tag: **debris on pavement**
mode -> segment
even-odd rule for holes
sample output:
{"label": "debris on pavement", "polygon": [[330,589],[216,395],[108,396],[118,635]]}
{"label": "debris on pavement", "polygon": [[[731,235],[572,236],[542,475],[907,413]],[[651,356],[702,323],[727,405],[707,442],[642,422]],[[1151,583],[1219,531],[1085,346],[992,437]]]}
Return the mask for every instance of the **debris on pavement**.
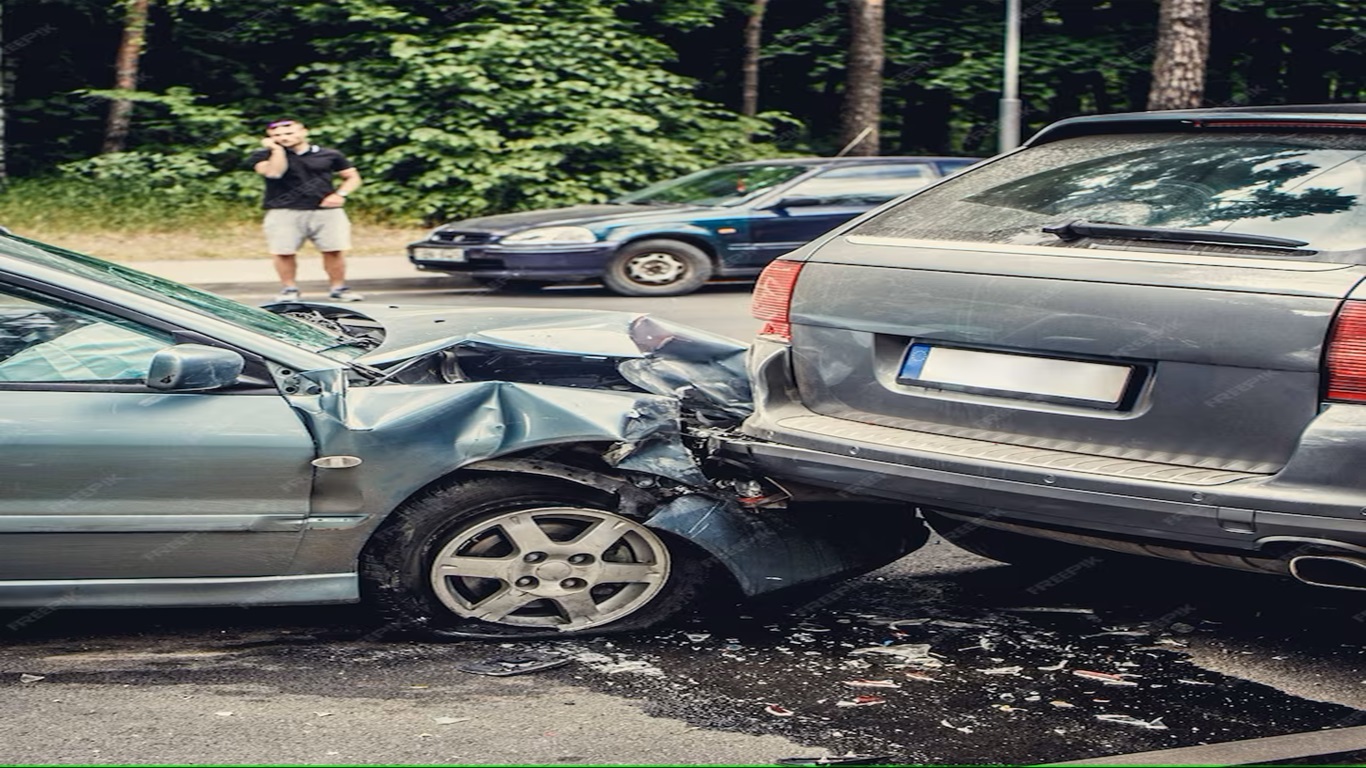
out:
{"label": "debris on pavement", "polygon": [[990,675],[1005,675],[1018,676],[1023,670],[1023,666],[1004,666],[994,668],[982,669],[978,670],[980,673]]}
{"label": "debris on pavement", "polygon": [[843,681],[844,685],[857,688],[889,688],[896,689],[901,688],[901,685],[890,679],[880,679],[876,680],[870,679],[855,679]]}
{"label": "debris on pavement", "polygon": [[1060,700],[1053,700],[1049,702],[1052,706],[1059,708],[1074,708],[1077,706],[1066,701]]}
{"label": "debris on pavement", "polygon": [[1162,718],[1157,718],[1149,721],[1122,714],[1099,714],[1094,717],[1102,721],[1145,728],[1151,730],[1167,730],[1167,726],[1161,722]]}
{"label": "debris on pavement", "polygon": [[912,680],[935,683],[941,683],[945,681],[917,672],[909,671],[904,673],[907,678]]}
{"label": "debris on pavement", "polygon": [[894,644],[889,645],[859,648],[850,652],[850,656],[871,655],[886,655],[895,657],[905,664],[933,668],[944,666],[942,661],[930,655],[930,644]]}
{"label": "debris on pavement", "polygon": [[662,677],[666,674],[658,667],[644,660],[626,658],[625,654],[617,653],[615,659],[611,656],[590,651],[576,653],[572,658],[586,665],[596,672],[614,675],[623,673],[644,675],[650,677]]}
{"label": "debris on pavement", "polygon": [[1124,686],[1136,686],[1137,683],[1127,679],[1125,675],[1108,673],[1079,669],[1074,669],[1071,674],[1080,677],[1095,680],[1107,685]]}
{"label": "debris on pavement", "polygon": [[836,702],[836,707],[855,707],[877,705],[886,703],[886,699],[882,697],[873,695],[860,695],[851,700],[841,700]]}
{"label": "debris on pavement", "polygon": [[437,725],[445,725],[454,724],[471,721],[473,717],[434,717],[433,720]]}
{"label": "debris on pavement", "polygon": [[556,668],[569,664],[573,660],[568,657],[552,654],[529,652],[523,654],[504,656],[457,664],[455,668],[460,671],[475,674],[500,677],[519,675]]}
{"label": "debris on pavement", "polygon": [[41,675],[35,675],[26,673],[20,674],[20,683],[33,683],[45,679],[45,676]]}
{"label": "debris on pavement", "polygon": [[791,717],[795,715],[795,712],[780,705],[771,703],[765,707],[765,712],[770,715],[778,717]]}
{"label": "debris on pavement", "polygon": [[958,731],[962,733],[969,734],[973,732],[972,728],[968,726],[956,726],[946,719],[941,719],[940,724],[948,728]]}
{"label": "debris on pavement", "polygon": [[842,756],[804,757],[788,757],[775,760],[775,765],[794,766],[856,765],[878,765],[889,764],[893,761],[889,756],[881,755],[863,755],[850,753]]}

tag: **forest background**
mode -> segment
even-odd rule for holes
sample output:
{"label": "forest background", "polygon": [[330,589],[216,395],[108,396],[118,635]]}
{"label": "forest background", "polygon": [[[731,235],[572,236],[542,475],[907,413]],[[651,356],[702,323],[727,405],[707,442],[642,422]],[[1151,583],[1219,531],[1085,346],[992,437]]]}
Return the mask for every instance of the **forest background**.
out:
{"label": "forest background", "polygon": [[[294,116],[315,127],[313,139],[351,155],[367,180],[354,202],[367,222],[411,227],[486,213],[602,200],[655,181],[727,161],[784,155],[832,155],[845,144],[841,124],[852,18],[846,0],[766,0],[752,118],[742,115],[746,26],[753,32],[755,0],[295,0],[141,0],[147,15],[131,88],[113,89],[132,0],[3,0],[4,180],[0,195],[0,224],[45,235],[69,231],[202,228],[255,221],[261,181],[244,164],[268,121]],[[1004,0],[885,0],[880,153],[987,156],[995,152],[1002,65]],[[1356,0],[1214,0],[1203,103],[1221,105],[1360,101],[1366,88],[1366,5]],[[1022,0],[1021,95],[1024,136],[1057,118],[1146,108],[1158,26],[1159,0]],[[109,110],[114,99],[131,106],[125,134],[109,146]]]}

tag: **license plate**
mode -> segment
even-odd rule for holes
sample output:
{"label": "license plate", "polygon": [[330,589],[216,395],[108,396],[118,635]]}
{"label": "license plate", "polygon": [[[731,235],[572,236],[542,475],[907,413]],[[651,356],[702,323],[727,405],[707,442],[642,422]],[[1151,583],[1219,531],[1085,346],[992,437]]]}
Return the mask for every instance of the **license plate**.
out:
{"label": "license plate", "polygon": [[1125,394],[1133,369],[1129,366],[970,350],[917,343],[910,345],[897,380],[903,383],[1013,396],[1080,401],[1116,407]]}
{"label": "license plate", "polygon": [[462,262],[467,261],[464,248],[440,248],[418,247],[412,250],[414,259],[424,261]]}

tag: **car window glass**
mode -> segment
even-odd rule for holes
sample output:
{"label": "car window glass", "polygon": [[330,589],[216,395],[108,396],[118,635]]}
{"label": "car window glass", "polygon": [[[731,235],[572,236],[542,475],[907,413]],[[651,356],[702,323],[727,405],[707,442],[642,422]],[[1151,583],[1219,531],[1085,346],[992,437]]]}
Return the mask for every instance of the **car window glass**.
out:
{"label": "car window glass", "polygon": [[861,166],[834,169],[798,183],[783,193],[783,197],[814,198],[821,205],[866,205],[879,204],[924,187],[936,178],[929,167],[917,164]]}
{"label": "car window glass", "polygon": [[[1154,134],[1078,137],[1029,148],[953,178],[864,223],[850,234],[1071,247],[1105,247],[1113,242],[1072,245],[1042,231],[1042,227],[1081,219],[1133,226],[1236,232],[1302,240],[1319,253],[1295,258],[1359,262],[1366,254],[1366,136],[1240,133],[1236,134]],[[1200,250],[1247,256],[1266,256],[1266,251],[1205,244],[1147,244],[1143,247]]]}
{"label": "car window glass", "polygon": [[752,198],[774,186],[795,178],[810,169],[806,166],[789,164],[776,165],[750,165],[713,168],[657,184],[617,198],[613,202],[623,204],[686,204],[710,206],[734,205]]}
{"label": "car window glass", "polygon": [[264,334],[280,341],[324,354],[335,359],[352,359],[365,350],[355,347],[337,347],[349,340],[315,325],[274,313],[121,265],[46,244],[11,236],[4,244],[5,249],[14,255],[74,274],[114,285],[149,298],[154,298]]}
{"label": "car window glass", "polygon": [[135,383],[144,380],[154,354],[173,343],[170,337],[120,319],[101,317],[71,306],[44,302],[18,294],[0,291],[0,382],[48,383],[109,382]]}

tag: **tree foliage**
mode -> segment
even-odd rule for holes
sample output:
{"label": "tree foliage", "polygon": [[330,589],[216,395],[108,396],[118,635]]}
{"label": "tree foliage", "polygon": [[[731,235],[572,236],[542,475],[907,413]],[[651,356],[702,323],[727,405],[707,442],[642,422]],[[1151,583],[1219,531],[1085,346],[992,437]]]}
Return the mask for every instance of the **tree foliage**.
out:
{"label": "tree foliage", "polygon": [[[733,159],[787,153],[829,154],[838,149],[850,38],[848,0],[771,0],[764,18],[756,120],[743,120],[744,27],[754,0],[233,0],[154,1],[136,89],[110,91],[124,5],[106,0],[6,0],[4,42],[10,84],[7,115],[10,172],[19,176],[65,175],[87,181],[159,190],[165,195],[255,198],[260,184],[243,163],[266,122],[288,114],[315,125],[315,139],[351,154],[368,181],[357,201],[410,217],[436,218],[599,199],[674,174]],[[985,155],[994,149],[1005,1],[887,0],[881,122],[882,152]],[[1204,104],[1360,101],[1366,88],[1366,6],[1349,0],[1212,0],[1211,37]],[[1064,116],[1143,109],[1151,83],[1159,9],[1157,0],[1028,0],[1023,3],[1021,93],[1026,134]],[[97,160],[109,99],[123,95],[135,100],[126,153]]]}
{"label": "tree foliage", "polygon": [[748,142],[746,129],[763,126],[695,98],[690,81],[663,68],[672,53],[658,42],[638,35],[602,3],[561,0],[554,2],[488,3],[480,14],[456,20],[419,14],[371,2],[353,4],[348,20],[366,29],[319,43],[333,59],[301,68],[295,78],[325,109],[326,136],[332,144],[361,159],[374,192],[397,205],[435,215],[461,215],[593,200],[707,165],[769,153],[774,150]]}

